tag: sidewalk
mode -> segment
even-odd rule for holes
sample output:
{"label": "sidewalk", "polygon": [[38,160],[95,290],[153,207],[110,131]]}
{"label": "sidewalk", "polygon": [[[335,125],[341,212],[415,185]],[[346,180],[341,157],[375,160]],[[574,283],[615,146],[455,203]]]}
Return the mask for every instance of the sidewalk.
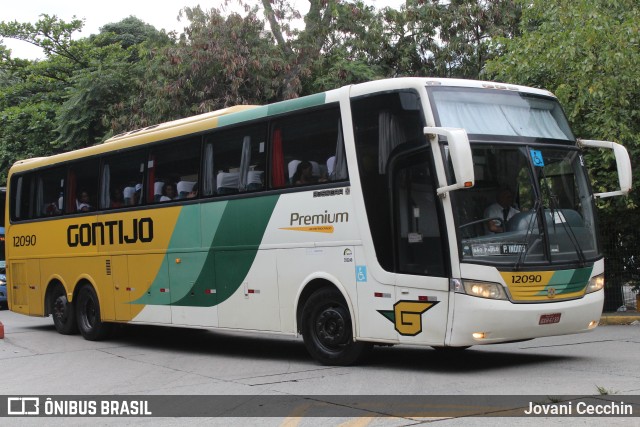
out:
{"label": "sidewalk", "polygon": [[628,325],[636,322],[640,323],[640,312],[636,311],[626,311],[622,312],[611,312],[603,313],[599,325]]}

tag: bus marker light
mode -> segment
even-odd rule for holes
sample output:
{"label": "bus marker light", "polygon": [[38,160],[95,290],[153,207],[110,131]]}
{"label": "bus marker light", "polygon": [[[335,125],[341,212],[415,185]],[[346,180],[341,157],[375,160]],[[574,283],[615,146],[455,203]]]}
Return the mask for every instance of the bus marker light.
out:
{"label": "bus marker light", "polygon": [[254,289],[248,289],[247,293],[248,292],[250,294],[259,294],[260,292],[260,290]]}
{"label": "bus marker light", "polygon": [[588,326],[588,329],[592,329],[598,326],[599,322],[600,321],[594,320],[590,322]]}
{"label": "bus marker light", "polygon": [[175,264],[180,264],[181,262],[181,258],[176,258],[175,262],[177,263]]}
{"label": "bus marker light", "polygon": [[163,293],[168,293],[169,291],[169,289],[167,288],[160,288],[160,292]]}
{"label": "bus marker light", "polygon": [[134,288],[128,287],[127,286],[126,291],[133,291],[136,289]]}
{"label": "bus marker light", "polygon": [[485,333],[483,332],[475,332],[477,333],[473,333],[472,335],[474,339],[484,339],[485,337]]}
{"label": "bus marker light", "polygon": [[214,294],[216,293],[216,289],[206,289],[205,292],[205,294]]}
{"label": "bus marker light", "polygon": [[375,292],[374,295],[374,297],[381,298],[391,298],[391,294],[389,293]]}

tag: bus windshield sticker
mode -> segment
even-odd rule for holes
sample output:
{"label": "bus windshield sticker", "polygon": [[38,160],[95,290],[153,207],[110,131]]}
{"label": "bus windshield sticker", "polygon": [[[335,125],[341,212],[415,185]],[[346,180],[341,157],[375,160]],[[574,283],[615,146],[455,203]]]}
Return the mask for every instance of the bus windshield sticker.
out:
{"label": "bus windshield sticker", "polygon": [[544,159],[540,150],[536,150],[532,149],[530,151],[531,156],[534,166],[543,167],[545,166],[544,161]]}
{"label": "bus windshield sticker", "polygon": [[500,244],[479,244],[471,246],[473,256],[481,256],[496,255],[500,255]]}
{"label": "bus windshield sticker", "polygon": [[512,254],[519,254],[525,252],[526,252],[526,244],[502,244],[501,247],[501,254],[507,255]]}
{"label": "bus windshield sticker", "polygon": [[492,244],[479,244],[471,246],[472,254],[474,256],[489,256],[506,255],[519,254],[527,251],[527,244],[513,243],[494,243]]}

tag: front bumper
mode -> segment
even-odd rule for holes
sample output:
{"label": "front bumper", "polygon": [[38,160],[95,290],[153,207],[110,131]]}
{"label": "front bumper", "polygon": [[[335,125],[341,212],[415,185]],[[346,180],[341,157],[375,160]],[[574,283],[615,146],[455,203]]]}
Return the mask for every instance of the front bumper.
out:
{"label": "front bumper", "polygon": [[[579,299],[567,301],[543,303],[514,304],[509,301],[485,299],[458,293],[454,294],[454,313],[452,325],[446,340],[448,346],[469,346],[523,340],[541,337],[586,332],[595,328],[601,317],[604,299],[604,290],[588,294]],[[561,315],[558,323],[540,324],[542,315]],[[474,334],[483,336],[474,338]]]}

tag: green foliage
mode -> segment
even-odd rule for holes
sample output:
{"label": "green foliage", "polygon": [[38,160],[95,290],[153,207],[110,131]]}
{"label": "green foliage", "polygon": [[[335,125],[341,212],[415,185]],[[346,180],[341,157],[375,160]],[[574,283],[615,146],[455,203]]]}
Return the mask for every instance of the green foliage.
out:
{"label": "green foliage", "polygon": [[72,21],[68,23],[53,16],[44,14],[35,24],[27,23],[20,23],[16,21],[8,22],[0,22],[0,36],[24,41],[39,47],[43,49],[44,54],[48,57],[58,55],[78,64],[82,66],[87,64],[82,61],[81,51],[79,53],[79,45],[72,40],[72,34],[83,27],[84,22],[74,17]]}
{"label": "green foliage", "polygon": [[385,47],[385,20],[382,13],[376,11],[372,6],[366,6],[361,0],[351,3],[338,3],[332,10],[333,15],[330,23],[332,30],[327,33],[322,48],[322,54],[318,53],[312,64],[310,76],[304,81],[302,93],[307,94],[336,88],[342,86],[382,78],[388,75],[390,70],[386,69],[382,57],[387,51]]}
{"label": "green foliage", "polygon": [[[522,9],[516,0],[459,0],[453,1],[431,0],[407,0],[404,21],[399,28],[405,29],[404,33],[399,33],[397,39],[402,55],[397,59],[399,72],[408,75],[429,75],[441,77],[474,78],[481,78],[486,61],[494,57],[498,53],[491,42],[498,37],[513,37],[518,31],[518,25]],[[407,64],[407,58],[412,59]]]}
{"label": "green foliage", "polygon": [[190,22],[176,43],[150,52],[145,62],[145,70],[131,91],[133,95],[119,103],[112,104],[112,128],[115,133],[152,124],[240,104],[266,103],[275,100],[285,72],[289,64],[285,63],[275,42],[264,29],[264,23],[257,17],[255,8],[243,17],[237,14],[225,16],[216,8],[206,12],[198,7],[183,9],[182,14]]}

